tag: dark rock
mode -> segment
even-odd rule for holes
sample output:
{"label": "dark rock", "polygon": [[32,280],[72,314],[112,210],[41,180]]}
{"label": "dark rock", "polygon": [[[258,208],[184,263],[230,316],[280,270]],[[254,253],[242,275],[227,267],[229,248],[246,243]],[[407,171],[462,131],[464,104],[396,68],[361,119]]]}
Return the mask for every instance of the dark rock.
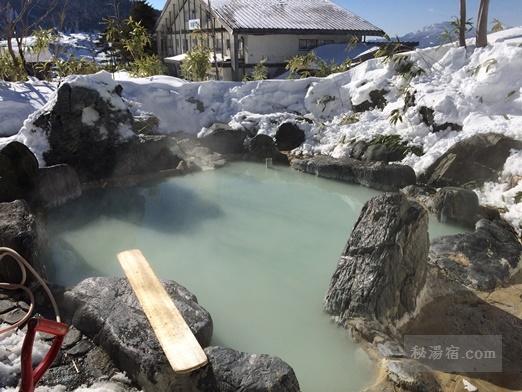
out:
{"label": "dark rock", "polygon": [[234,392],[238,391],[259,392],[300,392],[299,383],[292,368],[281,359],[267,355],[249,354],[236,351],[228,348],[216,347],[207,347],[205,351],[209,359],[217,385],[217,390],[221,392]]}
{"label": "dark rock", "polygon": [[365,151],[361,158],[362,160],[369,161],[394,162],[401,161],[406,155],[404,149],[399,148],[396,146],[392,146],[382,143],[378,143],[374,144],[370,144]]}
{"label": "dark rock", "polygon": [[434,124],[432,127],[432,131],[435,132],[439,132],[448,130],[457,131],[461,131],[463,130],[463,126],[459,124],[448,122],[441,124]]}
{"label": "dark rock", "polygon": [[435,111],[430,108],[422,105],[419,109],[419,113],[422,122],[432,129],[432,132],[438,132],[448,130],[448,129],[456,131],[460,131],[464,128],[460,125],[455,123],[448,122],[441,124],[435,123],[434,115]]}
{"label": "dark rock", "polygon": [[355,159],[362,160],[363,155],[366,151],[369,145],[369,142],[364,141],[360,140],[353,143],[350,152],[350,157]]}
{"label": "dark rock", "polygon": [[245,151],[244,143],[247,136],[246,132],[242,130],[235,130],[226,124],[216,123],[211,126],[205,136],[200,139],[202,145],[209,148],[211,150],[220,154],[239,154]]}
{"label": "dark rock", "polygon": [[430,249],[430,262],[438,266],[452,281],[456,281],[470,288],[487,291],[494,289],[498,286],[507,283],[513,272],[518,268],[522,258],[522,245],[516,233],[510,225],[503,221],[490,221],[483,219],[477,223],[475,232],[441,237],[433,240]]}
{"label": "dark rock", "polygon": [[43,112],[34,120],[34,125],[42,129],[47,137],[50,149],[43,154],[47,165],[68,164],[76,169],[81,178],[94,179],[105,178],[107,174],[112,172],[117,159],[115,151],[120,144],[129,142],[135,136],[132,131],[133,118],[122,98],[114,92],[107,92],[109,100],[93,89],[71,85],[65,83],[58,89],[56,104],[47,112]]}
{"label": "dark rock", "polygon": [[[164,391],[171,390],[196,390],[199,383],[208,382],[208,367],[191,375],[175,375],[160,346],[140,305],[126,279],[108,278],[88,278],[65,293],[63,307],[71,319],[73,325],[86,335],[92,338],[94,342],[104,348],[116,364],[143,387],[152,390]],[[209,345],[212,333],[212,320],[208,312],[199,305],[195,296],[182,286],[174,282],[166,282],[165,286],[189,326],[201,345],[205,347]]]}
{"label": "dark rock", "polygon": [[193,97],[189,97],[186,101],[195,105],[197,110],[201,113],[205,111],[205,107],[204,103],[200,100]]}
{"label": "dark rock", "polygon": [[431,371],[425,366],[414,360],[401,359],[401,360],[386,361],[387,378],[398,387],[410,392],[438,392],[442,390]]}
{"label": "dark rock", "polygon": [[0,320],[5,323],[12,325],[21,320],[25,316],[27,312],[19,308],[16,308],[11,310],[6,313],[0,315]]}
{"label": "dark rock", "polygon": [[73,356],[82,356],[84,355],[93,348],[93,344],[87,339],[83,339],[76,343],[74,346],[67,350],[67,354]]}
{"label": "dark rock", "polygon": [[437,189],[431,187],[419,185],[410,185],[399,190],[409,198],[416,201],[428,210],[428,211],[433,212],[433,197],[437,194]]}
{"label": "dark rock", "polygon": [[283,122],[279,127],[276,133],[275,138],[277,148],[281,151],[290,151],[300,146],[304,143],[305,139],[305,133],[298,126],[298,125],[292,122]]}
{"label": "dark rock", "polygon": [[353,105],[353,112],[364,112],[369,110],[373,110],[374,108],[378,108],[382,110],[387,105],[387,101],[385,96],[389,91],[383,90],[374,90],[369,93],[370,100],[365,101],[357,105]]}
{"label": "dark rock", "polygon": [[32,196],[32,201],[36,204],[47,208],[60,206],[68,201],[73,200],[81,196],[82,192],[81,184],[78,176],[75,170],[68,165],[62,164],[39,169],[38,178],[36,182],[35,192]]}
{"label": "dark rock", "polygon": [[407,90],[404,96],[404,104],[403,111],[406,111],[408,108],[413,107],[416,105],[416,97],[417,91],[410,92],[410,90]]}
{"label": "dark rock", "polygon": [[312,158],[292,160],[291,165],[294,169],[319,176],[345,182],[360,184],[372,188],[385,191],[396,191],[406,186],[411,185],[416,183],[416,175],[412,168],[408,166],[397,164],[387,164],[380,162],[366,162],[348,158],[341,159],[337,159],[325,156],[316,156]]}
{"label": "dark rock", "polygon": [[17,307],[17,303],[12,301],[8,299],[3,299],[1,300],[0,301],[0,314],[6,313],[7,312]]}
{"label": "dark rock", "polygon": [[181,160],[174,151],[177,147],[176,140],[167,136],[161,136],[141,135],[129,143],[121,144],[114,152],[115,162],[110,172],[106,172],[105,177],[122,177],[132,175],[138,175],[152,173],[164,170],[172,169],[176,169]]}
{"label": "dark rock", "polygon": [[499,220],[501,219],[500,212],[498,208],[493,206],[482,205],[478,208],[480,208],[480,216],[488,220]]}
{"label": "dark rock", "polygon": [[[40,250],[39,235],[36,220],[25,201],[19,200],[9,203],[0,203],[0,246],[13,249],[19,253],[31,263],[38,271],[40,266],[37,262],[39,258]],[[20,281],[21,275],[19,266],[13,261],[8,261],[7,258],[0,263],[0,281],[9,282],[16,282]]]}
{"label": "dark rock", "polygon": [[17,186],[23,190],[27,191],[31,190],[38,172],[38,161],[32,152],[22,143],[14,141],[0,148],[0,177],[9,182]]}
{"label": "dark rock", "polygon": [[108,391],[123,392],[138,392],[138,389],[134,387],[130,381],[124,377],[120,369],[116,368],[114,364],[109,357],[101,348],[97,347],[85,338],[72,347],[74,351],[76,346],[82,346],[75,352],[83,354],[79,355],[72,355],[68,351],[66,355],[60,355],[43,377],[38,386],[46,387],[52,387],[60,385],[65,385],[71,391],[77,388],[92,387]]}
{"label": "dark rock", "polygon": [[208,148],[201,145],[199,139],[188,138],[177,139],[177,145],[175,149],[175,154],[183,160],[180,161],[181,167],[187,171],[202,170],[210,170],[224,166],[227,162],[222,155],[212,151]]}
{"label": "dark rock", "polygon": [[160,121],[158,117],[152,113],[142,113],[138,115],[133,117],[134,120],[132,126],[133,131],[137,134],[142,134],[149,135],[157,133],[159,127]]}
{"label": "dark rock", "polygon": [[474,228],[476,223],[480,218],[480,209],[478,196],[474,191],[462,188],[452,187],[448,187],[444,188],[441,188],[433,198],[433,211],[436,215],[438,220],[443,223],[455,223]]}
{"label": "dark rock", "polygon": [[325,300],[325,310],[343,324],[354,318],[380,322],[386,328],[393,328],[394,323],[403,317],[415,311],[417,303],[417,297],[425,283],[428,265],[427,261],[429,245],[428,230],[428,213],[422,206],[399,193],[376,196],[366,203],[344,250],[331,281]]}
{"label": "dark rock", "polygon": [[247,139],[246,144],[247,153],[244,159],[260,162],[264,162],[267,158],[271,158],[274,164],[288,165],[288,160],[287,156],[281,153],[277,148],[274,141],[269,135],[259,134],[254,137],[250,139]]}
{"label": "dark rock", "polygon": [[64,339],[62,346],[64,349],[68,349],[75,345],[81,340],[82,336],[81,332],[76,328],[72,325],[69,329],[69,330]]}
{"label": "dark rock", "polygon": [[419,114],[421,117],[422,122],[429,127],[433,126],[434,122],[434,110],[430,108],[425,106],[421,106],[419,109]]}
{"label": "dark rock", "polygon": [[0,177],[0,202],[11,202],[18,199],[23,199],[28,195],[28,191],[21,188],[19,186],[4,178]]}
{"label": "dark rock", "polygon": [[475,135],[456,144],[452,147],[429,167],[423,175],[422,180],[429,185],[434,187],[461,186],[474,188],[481,185],[487,181],[496,181],[502,170],[505,162],[509,156],[512,149],[522,149],[522,142],[510,138],[499,134],[489,133]]}

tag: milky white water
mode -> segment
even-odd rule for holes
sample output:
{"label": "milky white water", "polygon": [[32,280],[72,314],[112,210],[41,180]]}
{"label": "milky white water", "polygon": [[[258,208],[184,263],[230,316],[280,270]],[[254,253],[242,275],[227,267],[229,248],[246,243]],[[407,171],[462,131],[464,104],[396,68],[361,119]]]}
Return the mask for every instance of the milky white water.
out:
{"label": "milky white water", "polygon": [[[358,391],[373,381],[375,369],[365,353],[349,339],[346,331],[334,325],[322,310],[322,301],[338,259],[364,202],[379,193],[363,187],[344,184],[298,173],[286,168],[267,169],[260,164],[237,163],[223,169],[195,174],[128,189],[95,192],[52,213],[49,217],[54,279],[69,286],[88,276],[105,276],[122,275],[115,255],[125,249],[140,248],[161,278],[176,280],[196,294],[200,302],[212,315],[214,322],[213,344],[228,346],[245,352],[264,353],[279,356],[294,368],[303,391]],[[457,232],[461,229],[432,223],[431,236]]]}

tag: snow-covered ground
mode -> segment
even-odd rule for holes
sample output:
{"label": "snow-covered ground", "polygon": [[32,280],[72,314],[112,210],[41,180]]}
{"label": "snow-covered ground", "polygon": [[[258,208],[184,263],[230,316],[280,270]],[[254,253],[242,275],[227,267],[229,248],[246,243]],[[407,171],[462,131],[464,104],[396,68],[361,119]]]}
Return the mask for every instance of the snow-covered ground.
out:
{"label": "snow-covered ground", "polygon": [[[20,376],[20,361],[23,342],[25,335],[25,330],[16,330],[4,334],[0,334],[0,378],[4,384],[18,383]],[[122,386],[130,382],[124,374],[118,373],[109,380],[97,382],[88,387],[80,387],[74,390],[76,392],[121,392],[127,390]],[[36,366],[43,358],[49,349],[50,346],[37,334],[33,347],[32,355],[33,357],[33,365]],[[64,392],[68,389],[64,386],[59,385],[54,387],[47,387],[43,386],[36,388],[36,392]],[[17,392],[19,388],[0,388],[1,392]],[[6,327],[6,324],[0,324],[0,328]]]}
{"label": "snow-covered ground", "polygon": [[[33,49],[36,40],[34,36],[29,36],[24,38],[22,46],[25,50],[25,54],[27,62],[46,61],[50,60],[54,56],[67,59],[72,56],[76,58],[83,58],[95,61],[102,64],[108,60],[105,53],[100,53],[100,49],[97,45],[99,38],[99,34],[89,33],[64,33],[60,32],[55,41],[50,44],[49,50],[45,50],[38,56]],[[0,39],[0,51],[7,51],[7,41]],[[18,47],[14,40],[13,43],[13,48],[17,53]]]}
{"label": "snow-covered ground", "polygon": [[[405,140],[422,147],[425,154],[420,157],[411,154],[402,162],[411,165],[419,175],[455,143],[478,133],[497,132],[522,140],[522,26],[490,35],[488,48],[476,49],[470,39],[468,49],[449,45],[417,50],[406,55],[426,72],[416,78],[409,84],[409,89],[416,92],[416,104],[403,112],[403,121],[393,125],[389,121],[393,110],[403,108],[405,81],[395,70],[395,65],[377,59],[366,62],[350,71],[325,78],[313,78],[298,80],[271,80],[245,83],[212,81],[191,83],[175,78],[164,76],[136,79],[122,72],[115,75],[115,81],[109,73],[69,78],[68,82],[95,85],[105,92],[117,83],[123,85],[123,94],[135,112],[153,112],[160,120],[160,133],[184,132],[196,135],[215,122],[222,122],[257,130],[261,133],[273,135],[282,121],[305,116],[313,120],[313,124],[304,123],[307,140],[296,152],[306,155],[321,153],[341,158],[348,154],[350,141],[354,139],[371,139],[378,135],[399,135]],[[9,119],[10,126],[0,125],[0,135],[12,135],[22,124],[30,111],[41,107],[55,85],[38,82],[29,82],[21,84],[0,83],[0,118]],[[521,189],[520,181],[512,189],[513,175],[521,175],[522,153],[514,151],[498,184],[489,184],[477,191],[482,200],[508,209],[505,216],[518,227],[522,220],[522,206],[515,202],[515,196]],[[377,89],[385,89],[388,103],[383,110],[377,109],[358,114],[358,122],[344,125],[343,118],[352,113],[352,107],[367,100],[370,92]],[[462,125],[464,130],[458,132],[448,130],[434,133],[422,122],[418,112],[419,106],[427,106],[435,110],[435,122],[439,124],[450,122]],[[45,144],[31,139],[31,132],[13,136],[27,142],[40,156]],[[27,90],[42,91],[42,100],[34,100],[32,95],[22,94]],[[9,106],[17,106],[15,112]]]}

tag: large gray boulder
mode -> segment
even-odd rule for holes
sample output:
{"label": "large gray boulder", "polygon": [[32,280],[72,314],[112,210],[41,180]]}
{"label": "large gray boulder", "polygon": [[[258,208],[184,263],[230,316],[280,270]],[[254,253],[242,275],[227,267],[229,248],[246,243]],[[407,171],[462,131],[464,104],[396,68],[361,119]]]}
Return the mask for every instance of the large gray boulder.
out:
{"label": "large gray boulder", "polygon": [[[37,268],[38,271],[40,266],[37,262],[39,258],[41,248],[40,239],[40,231],[38,228],[36,219],[30,210],[28,204],[22,200],[15,200],[17,201],[6,203],[0,203],[0,247],[7,247],[13,249],[19,253]],[[3,260],[0,264],[0,281],[9,282],[19,282],[21,277],[20,269],[14,261]]]}
{"label": "large gray boulder", "polygon": [[439,190],[433,198],[433,210],[436,215],[438,220],[443,223],[455,223],[474,228],[475,224],[480,218],[481,211],[478,196],[474,191],[462,188],[454,187],[447,187]]}
{"label": "large gray boulder", "polygon": [[292,368],[281,359],[264,354],[249,354],[236,351],[232,349],[219,347],[208,347],[205,350],[211,364],[213,374],[216,380],[217,391],[222,392],[234,392],[238,391],[259,392],[298,392],[300,389],[298,381]]}
{"label": "large gray boulder", "polygon": [[[166,136],[138,135],[133,131],[134,121],[127,104],[121,97],[121,87],[108,84],[100,84],[95,88],[89,88],[77,83],[65,83],[57,90],[55,98],[45,107],[31,116],[31,121],[23,127],[21,133],[38,132],[47,140],[49,147],[42,155],[47,166],[66,164],[75,169],[81,181],[85,182],[137,175],[154,174],[160,171],[176,169],[181,160],[174,152],[176,143],[174,139]],[[27,137],[29,143],[35,143],[36,137]]]}
{"label": "large gray boulder", "polygon": [[264,162],[268,158],[272,159],[274,164],[288,165],[288,157],[279,151],[273,138],[267,135],[259,134],[254,137],[247,139],[245,143],[246,151],[244,158],[247,160],[258,162]]}
{"label": "large gray boulder", "polygon": [[138,301],[126,280],[117,278],[88,278],[64,294],[63,305],[67,317],[75,327],[106,351],[116,366],[127,373],[130,378],[146,391],[166,391],[193,392],[238,391],[267,392],[271,391],[292,392],[300,390],[292,368],[278,358],[262,355],[241,353],[231,349],[209,346],[212,334],[212,320],[209,313],[197,303],[196,297],[182,286],[172,281],[164,282],[166,289],[199,342],[207,354],[209,365],[186,375],[175,374],[162,350]]}
{"label": "large gray boulder", "polygon": [[427,169],[422,178],[422,181],[431,186],[437,187],[456,186],[462,186],[470,188],[475,188],[487,181],[493,181],[497,180],[512,149],[522,149],[522,142],[505,136],[500,134],[491,133],[475,135],[456,144],[438,159]]}
{"label": "large gray boulder", "polygon": [[385,191],[397,191],[406,186],[416,184],[416,176],[414,170],[409,166],[397,164],[387,164],[380,162],[365,162],[350,158],[338,159],[326,156],[315,156],[307,159],[294,159],[291,163],[292,168],[307,173],[327,178],[350,183],[360,184],[372,188]]}
{"label": "large gray boulder", "polygon": [[355,318],[373,321],[392,327],[398,320],[415,311],[417,303],[417,297],[425,284],[428,265],[427,261],[429,245],[428,228],[428,213],[423,207],[399,193],[388,193],[373,198],[366,203],[343,252],[333,276],[324,303],[325,310],[343,324]]}
{"label": "large gray boulder", "polygon": [[[184,375],[175,375],[167,360],[133,291],[126,279],[112,278],[88,278],[64,294],[64,308],[73,325],[99,345],[106,351],[118,367],[127,372],[130,377],[147,390],[165,391],[170,390],[197,390],[196,386],[199,381]],[[178,308],[200,344],[205,347],[210,344],[213,326],[210,314],[198,304],[195,296],[182,286],[174,282],[165,282],[165,288]]]}
{"label": "large gray boulder", "polygon": [[37,160],[33,153],[23,144],[19,142],[13,141],[0,148],[0,177],[10,181],[23,189],[30,190],[32,187],[37,174],[39,165]]}
{"label": "large gray boulder", "polygon": [[245,150],[244,143],[247,136],[247,131],[232,129],[228,124],[216,123],[210,127],[200,139],[201,144],[211,150],[220,154],[242,154]]}
{"label": "large gray boulder", "polygon": [[275,139],[277,148],[281,151],[290,151],[302,145],[305,141],[305,135],[304,131],[300,129],[298,125],[294,122],[287,121],[283,123],[279,126],[277,131],[275,135]]}
{"label": "large gray boulder", "polygon": [[14,141],[0,148],[0,202],[9,202],[26,197],[33,190],[38,174],[38,161],[34,155],[24,144]]}
{"label": "large gray boulder", "polygon": [[42,129],[49,143],[49,150],[44,153],[43,157],[47,165],[68,164],[76,169],[82,178],[104,178],[110,173],[116,162],[115,151],[120,144],[127,142],[136,137],[132,130],[133,118],[126,104],[119,95],[121,89],[107,92],[103,95],[97,90],[73,84],[65,83],[58,89],[54,105],[48,111],[42,111],[33,121],[34,126]]}
{"label": "large gray boulder", "polygon": [[353,143],[350,153],[350,157],[356,159],[367,161],[393,162],[402,161],[407,154],[406,148],[401,144],[397,143],[395,144],[364,141],[360,140]]}
{"label": "large gray boulder", "polygon": [[31,202],[39,206],[46,208],[56,207],[62,205],[68,201],[73,200],[81,196],[82,192],[81,184],[78,175],[74,169],[68,165],[62,164],[39,169],[34,192],[31,196]]}
{"label": "large gray boulder", "polygon": [[176,169],[181,161],[181,158],[176,154],[177,142],[174,138],[162,135],[141,135],[127,143],[121,144],[115,151],[115,160],[110,172],[106,173],[105,177],[121,177],[156,173],[165,170]]}
{"label": "large gray boulder", "polygon": [[522,260],[522,244],[511,226],[502,220],[492,221],[482,219],[476,225],[476,230],[472,232],[441,237],[432,241],[430,249],[430,262],[439,267],[450,280],[458,282],[470,288],[489,291],[508,282],[512,275],[519,267]]}

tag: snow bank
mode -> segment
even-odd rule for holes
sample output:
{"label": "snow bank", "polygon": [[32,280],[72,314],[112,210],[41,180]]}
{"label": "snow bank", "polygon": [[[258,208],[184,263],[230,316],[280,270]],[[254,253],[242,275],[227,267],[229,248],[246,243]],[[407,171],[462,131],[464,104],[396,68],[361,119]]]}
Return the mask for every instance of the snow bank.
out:
{"label": "snow bank", "polygon": [[[4,384],[17,384],[20,372],[20,358],[23,341],[25,334],[25,330],[19,330],[17,331],[11,331],[0,335],[0,378]],[[33,365],[37,365],[43,358],[49,349],[49,346],[37,335],[33,348]],[[7,327],[9,325],[0,324],[0,329]]]}
{"label": "snow bank", "polygon": [[44,106],[56,89],[56,83],[34,80],[22,83],[13,83],[0,81],[0,137],[5,137],[15,135],[19,130],[23,122],[30,114]]}

